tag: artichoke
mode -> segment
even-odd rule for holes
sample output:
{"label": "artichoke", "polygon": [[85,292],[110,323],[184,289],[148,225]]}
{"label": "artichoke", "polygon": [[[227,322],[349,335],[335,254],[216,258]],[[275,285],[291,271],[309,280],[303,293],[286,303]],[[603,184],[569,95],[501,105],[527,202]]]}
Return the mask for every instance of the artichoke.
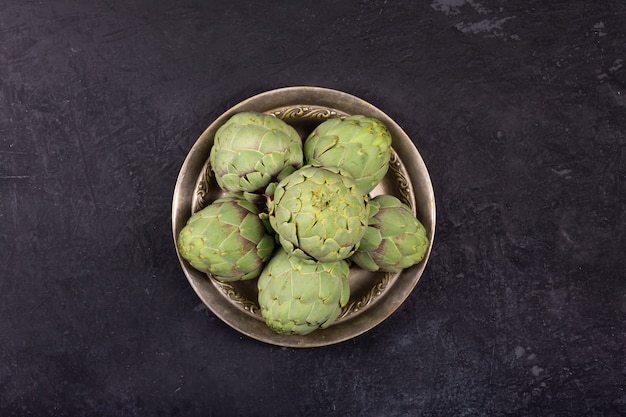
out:
{"label": "artichoke", "polygon": [[304,144],[304,156],[307,164],[318,164],[324,166],[339,166],[355,179],[358,185],[366,194],[372,191],[383,178],[388,170],[391,153],[392,136],[386,126],[380,120],[360,115],[354,115],[343,119],[330,119],[320,124],[307,138]]}
{"label": "artichoke", "polygon": [[225,197],[215,200],[212,204],[193,214],[179,234],[177,241],[180,255],[199,271],[212,274],[216,279],[226,282],[252,279],[258,277],[265,264],[271,257],[275,244],[274,236],[259,216],[259,209],[252,203],[242,199],[231,197]]}
{"label": "artichoke", "polygon": [[233,196],[241,196],[250,201],[262,201],[262,194],[272,195],[274,184],[303,165],[302,139],[294,128],[283,121],[273,116],[254,112],[242,112],[234,115],[216,131],[213,146],[210,153],[209,160],[219,186]]}
{"label": "artichoke", "polygon": [[277,185],[274,197],[268,204],[270,226],[277,232],[279,242],[287,252],[303,258],[321,261],[335,261],[348,258],[357,248],[367,228],[368,220],[367,197],[350,177],[342,174],[340,169],[323,167],[305,166],[285,178]]}
{"label": "artichoke", "polygon": [[279,250],[263,270],[257,282],[258,294],[258,300],[262,315],[268,327],[280,334],[294,334],[305,335],[319,328],[325,328],[331,325],[337,318],[349,300],[350,290],[348,282],[349,268],[347,261],[323,262],[303,259]]}
{"label": "artichoke", "polygon": [[420,262],[423,258],[428,248],[429,242],[425,228],[420,221],[416,218],[411,210],[396,197],[389,195],[378,195],[369,202],[370,214],[369,225],[361,242],[358,251],[349,259],[363,269],[371,271],[396,272]]}

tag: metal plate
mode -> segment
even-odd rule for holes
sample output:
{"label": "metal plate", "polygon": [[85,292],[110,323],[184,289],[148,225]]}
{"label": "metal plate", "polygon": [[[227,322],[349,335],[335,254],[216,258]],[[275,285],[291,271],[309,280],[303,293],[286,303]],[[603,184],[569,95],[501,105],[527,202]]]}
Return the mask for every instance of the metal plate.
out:
{"label": "metal plate", "polygon": [[192,213],[225,194],[217,185],[208,165],[208,158],[216,130],[234,114],[244,111],[255,111],[274,115],[295,127],[304,139],[318,124],[330,118],[359,114],[377,118],[386,124],[392,135],[392,155],[387,175],[370,195],[393,194],[410,206],[427,230],[430,245],[424,258],[419,264],[395,274],[369,272],[352,267],[349,278],[351,298],[338,320],[327,329],[317,330],[305,336],[277,334],[266,326],[261,316],[257,301],[256,280],[231,283],[222,283],[194,269],[178,255],[181,266],[191,286],[208,309],[230,326],[241,333],[263,342],[286,347],[315,347],[329,345],[353,338],[375,327],[397,310],[413,290],[423,272],[429,257],[434,237],[435,221],[435,203],[433,189],[427,169],[414,143],[394,121],[379,109],[359,98],[340,91],[316,87],[290,87],[269,91],[252,97],[234,106],[212,122],[196,141],[182,165],[174,191],[172,209],[172,222],[174,241]]}

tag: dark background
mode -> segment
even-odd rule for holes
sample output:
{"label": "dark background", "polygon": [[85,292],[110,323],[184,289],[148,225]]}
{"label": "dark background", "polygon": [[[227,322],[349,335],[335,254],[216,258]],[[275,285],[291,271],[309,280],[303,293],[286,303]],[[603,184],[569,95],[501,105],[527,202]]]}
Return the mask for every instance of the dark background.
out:
{"label": "dark background", "polygon": [[[482,0],[260,2],[179,0],[0,1],[0,416],[483,416],[626,416],[626,213],[626,3],[621,0],[594,1]],[[431,173],[438,213],[434,250],[420,283],[397,312],[366,334],[333,346],[304,350],[272,346],[244,337],[210,313],[191,289],[178,263],[171,233],[171,200],[178,171],[192,144],[213,119],[241,100],[267,90],[290,85],[313,85],[338,89],[359,96],[389,114],[414,140]]]}

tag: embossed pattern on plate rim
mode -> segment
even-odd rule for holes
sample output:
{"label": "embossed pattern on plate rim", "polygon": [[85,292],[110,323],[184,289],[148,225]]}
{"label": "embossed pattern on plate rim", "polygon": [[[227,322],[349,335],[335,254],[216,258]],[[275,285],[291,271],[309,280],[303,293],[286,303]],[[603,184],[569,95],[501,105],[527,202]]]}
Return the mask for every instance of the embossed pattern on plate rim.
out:
{"label": "embossed pattern on plate rim", "polygon": [[[380,309],[375,303],[369,311],[361,311],[388,288],[393,274],[387,274],[373,286],[370,292],[359,299],[351,301],[336,324],[324,330],[319,330],[306,336],[284,336],[275,334],[260,320],[251,320],[250,315],[256,315],[258,307],[254,302],[247,300],[227,285],[222,285],[195,270],[179,257],[182,268],[194,290],[208,308],[221,319],[236,330],[254,339],[276,345],[292,347],[307,347],[324,346],[353,338],[373,328],[392,314],[404,301],[412,291],[423,272],[429,257],[434,238],[435,212],[434,195],[426,167],[413,142],[389,116],[367,102],[343,92],[317,87],[288,87],[262,93],[243,101],[226,112],[212,123],[198,139],[185,159],[177,181],[172,206],[172,224],[175,244],[178,231],[183,227],[186,220],[202,203],[198,203],[208,190],[202,188],[202,177],[210,174],[206,162],[212,141],[212,133],[229,117],[236,112],[249,110],[270,113],[285,120],[307,118],[323,120],[332,117],[344,117],[350,114],[365,114],[383,120],[392,131],[394,152],[400,150],[404,156],[390,162],[407,169],[406,187],[400,185],[401,198],[411,205],[427,228],[431,244],[426,255],[421,263],[399,273],[396,278],[401,279],[401,288],[384,299]],[[352,318],[346,316],[356,311],[360,312]],[[217,298],[230,300],[226,305]],[[415,189],[415,196],[411,196],[411,186]],[[402,164],[404,157],[410,164]],[[392,287],[388,292],[396,291]]]}

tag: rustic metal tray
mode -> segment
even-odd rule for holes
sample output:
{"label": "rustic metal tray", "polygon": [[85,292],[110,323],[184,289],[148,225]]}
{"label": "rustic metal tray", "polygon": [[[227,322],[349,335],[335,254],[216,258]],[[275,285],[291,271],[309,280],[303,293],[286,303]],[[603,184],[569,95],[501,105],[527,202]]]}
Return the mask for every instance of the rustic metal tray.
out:
{"label": "rustic metal tray", "polygon": [[392,153],[389,172],[370,195],[392,194],[410,206],[427,230],[430,246],[424,258],[419,264],[395,274],[368,272],[352,266],[349,276],[351,299],[336,322],[327,329],[317,330],[305,336],[277,334],[266,326],[261,316],[257,300],[256,280],[230,283],[222,283],[194,269],[178,255],[183,270],[192,287],[209,310],[234,329],[252,338],[275,345],[290,347],[313,347],[333,344],[353,338],[373,328],[392,314],[405,301],[421,277],[429,257],[434,237],[435,221],[435,202],[433,189],[427,169],[414,143],[394,121],[379,109],[359,98],[340,91],[316,87],[288,87],[262,93],[245,100],[231,108],[210,124],[193,145],[182,166],[175,186],[172,208],[172,222],[174,241],[192,213],[225,194],[217,185],[208,164],[208,158],[216,130],[236,112],[255,111],[274,115],[295,127],[304,139],[318,124],[330,118],[361,114],[377,118],[385,123],[392,135]]}

